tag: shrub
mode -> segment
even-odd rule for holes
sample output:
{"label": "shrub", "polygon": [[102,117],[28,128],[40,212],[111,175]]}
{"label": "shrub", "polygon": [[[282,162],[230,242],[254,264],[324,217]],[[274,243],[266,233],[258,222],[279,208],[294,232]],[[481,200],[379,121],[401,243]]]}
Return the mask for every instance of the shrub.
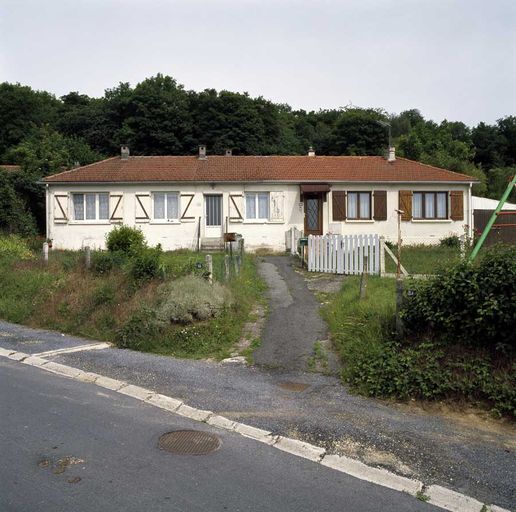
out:
{"label": "shrub", "polygon": [[92,304],[95,307],[101,306],[107,304],[113,304],[116,294],[113,285],[109,282],[101,282],[94,290],[91,298]]}
{"label": "shrub", "polygon": [[106,235],[106,245],[109,252],[120,252],[127,255],[131,255],[136,253],[146,247],[145,237],[140,229],[132,228],[128,226],[122,225],[114,228]]}
{"label": "shrub", "polygon": [[460,343],[466,346],[486,346],[501,349],[515,346],[514,326],[516,322],[516,308],[514,308],[514,298],[516,294],[516,247],[497,246],[488,251],[479,263],[461,262],[439,272],[437,276],[426,281],[412,282],[410,286],[413,293],[405,298],[401,313],[403,319],[408,330],[414,333],[426,332],[433,337],[451,344]]}
{"label": "shrub", "polygon": [[25,260],[32,259],[34,256],[30,250],[27,243],[24,239],[17,235],[9,235],[7,236],[0,236],[0,257],[4,256],[15,259],[21,260]]}
{"label": "shrub", "polygon": [[163,278],[165,273],[165,269],[161,258],[162,254],[162,250],[160,246],[153,248],[144,247],[137,252],[133,253],[129,261],[129,273],[134,280],[138,282],[146,281],[160,277]]}
{"label": "shrub", "polygon": [[145,350],[156,336],[160,334],[160,328],[156,320],[156,316],[154,311],[150,309],[142,309],[131,316],[120,329],[116,330],[115,341],[120,348],[127,348],[137,350]]}
{"label": "shrub", "polygon": [[105,251],[96,251],[91,253],[91,270],[95,273],[101,275],[109,273],[112,269],[122,265],[124,260],[123,253],[113,253]]}
{"label": "shrub", "polygon": [[457,235],[453,235],[451,236],[445,237],[440,240],[440,247],[460,248],[461,243],[460,239]]}
{"label": "shrub", "polygon": [[166,283],[160,286],[158,290],[161,297],[161,302],[157,312],[157,319],[164,323],[190,323],[196,320],[205,320],[219,316],[226,306],[231,303],[230,291],[218,283],[211,285],[201,277],[190,275]]}

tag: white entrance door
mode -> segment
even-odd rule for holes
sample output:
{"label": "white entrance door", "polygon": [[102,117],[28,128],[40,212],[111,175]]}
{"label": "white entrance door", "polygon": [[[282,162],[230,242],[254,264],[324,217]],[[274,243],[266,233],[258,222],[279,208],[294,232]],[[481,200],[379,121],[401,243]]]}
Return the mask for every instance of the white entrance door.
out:
{"label": "white entrance door", "polygon": [[222,235],[223,218],[222,201],[222,195],[205,195],[205,238],[220,238]]}

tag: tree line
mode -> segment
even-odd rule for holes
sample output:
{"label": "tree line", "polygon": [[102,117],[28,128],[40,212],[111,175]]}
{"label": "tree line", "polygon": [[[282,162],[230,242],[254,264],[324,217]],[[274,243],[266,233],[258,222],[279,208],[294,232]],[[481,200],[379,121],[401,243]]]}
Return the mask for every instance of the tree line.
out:
{"label": "tree line", "polygon": [[44,231],[44,190],[36,182],[42,177],[79,164],[84,165],[118,153],[121,145],[130,145],[132,155],[174,155],[195,154],[199,144],[206,144],[210,154],[222,154],[230,147],[234,154],[255,155],[280,155],[305,154],[311,145],[319,155],[383,155],[388,145],[388,130],[385,123],[390,123],[392,140],[400,156],[474,176],[481,181],[473,190],[478,195],[499,198],[506,186],[508,178],[516,173],[516,116],[507,116],[492,124],[481,122],[472,128],[459,121],[443,121],[439,123],[426,119],[416,108],[393,115],[380,108],[347,107],[315,111],[295,110],[288,105],[274,103],[262,97],[253,98],[247,94],[209,89],[199,92],[187,90],[172,77],[159,74],[134,85],[121,83],[98,98],[72,92],[60,97],[19,84],[0,83],[0,164],[18,164],[23,169],[18,173],[0,171],[0,231],[31,233]]}

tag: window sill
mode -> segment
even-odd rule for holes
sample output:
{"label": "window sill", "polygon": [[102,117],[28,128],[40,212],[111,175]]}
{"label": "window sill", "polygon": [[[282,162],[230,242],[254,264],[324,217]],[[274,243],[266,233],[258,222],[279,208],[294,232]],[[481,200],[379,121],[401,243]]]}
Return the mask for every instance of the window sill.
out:
{"label": "window sill", "polygon": [[149,224],[156,225],[178,225],[182,223],[178,220],[151,220],[150,219]]}
{"label": "window sill", "polygon": [[271,222],[267,219],[246,219],[242,221],[245,224],[267,224]]}
{"label": "window sill", "polygon": [[349,219],[344,222],[352,224],[354,223],[361,224],[372,223],[376,222],[372,219]]}
{"label": "window sill", "polygon": [[68,222],[68,224],[73,225],[108,225],[112,224],[112,222],[108,220],[97,220],[99,221],[91,220],[84,220],[86,221],[79,220],[73,220]]}
{"label": "window sill", "polygon": [[451,223],[454,222],[450,219],[412,219],[412,222],[415,223]]}

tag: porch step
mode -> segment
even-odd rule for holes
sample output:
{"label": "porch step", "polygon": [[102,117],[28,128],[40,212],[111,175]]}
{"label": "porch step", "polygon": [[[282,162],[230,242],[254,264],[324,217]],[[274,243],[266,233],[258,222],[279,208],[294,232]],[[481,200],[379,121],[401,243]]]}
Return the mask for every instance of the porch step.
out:
{"label": "porch step", "polygon": [[212,238],[201,238],[201,250],[206,251],[215,251],[222,250],[224,249],[224,245],[223,238],[219,237],[216,237]]}

